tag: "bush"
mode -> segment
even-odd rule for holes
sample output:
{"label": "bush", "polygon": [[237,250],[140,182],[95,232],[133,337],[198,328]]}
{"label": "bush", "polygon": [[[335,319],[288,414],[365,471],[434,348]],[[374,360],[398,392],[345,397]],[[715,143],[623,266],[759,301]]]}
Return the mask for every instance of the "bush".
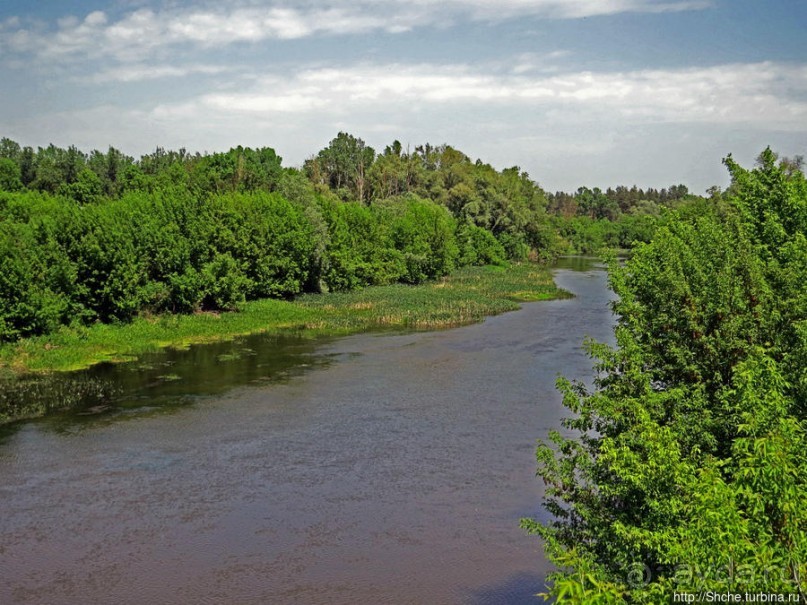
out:
{"label": "bush", "polygon": [[349,290],[370,285],[378,285],[392,283],[399,280],[405,271],[403,255],[394,248],[388,224],[381,211],[369,208],[353,202],[339,202],[332,199],[320,199],[323,215],[328,227],[328,242],[324,255],[322,277],[327,287],[332,290]]}
{"label": "bush", "polygon": [[807,557],[807,434],[805,430],[807,292],[803,286],[807,273],[807,179],[787,164],[776,165],[769,149],[752,172],[727,159],[733,182],[727,197],[686,206],[664,218],[651,243],[638,246],[628,263],[612,266],[609,279],[616,294],[616,349],[590,342],[598,376],[592,386],[560,380],[565,404],[575,414],[538,449],[539,474],[547,485],[544,505],[554,516],[545,523],[525,520],[524,527],[542,536],[557,570],[552,575],[551,593],[560,603],[669,602],[671,593],[711,591],[793,593],[803,590]]}
{"label": "bush", "polygon": [[406,198],[400,206],[388,214],[391,224],[390,229],[393,246],[404,255],[405,271],[400,279],[407,283],[420,283],[428,279],[446,275],[454,269],[459,252],[456,241],[456,223],[446,208],[432,202],[411,196]]}
{"label": "bush", "polygon": [[506,261],[506,250],[490,231],[465,221],[458,229],[456,237],[459,248],[458,264],[462,266],[471,265],[503,265]]}
{"label": "bush", "polygon": [[69,302],[60,288],[69,269],[63,259],[56,254],[50,241],[44,241],[41,246],[37,244],[37,233],[30,225],[0,222],[0,341],[12,341],[22,337],[49,333],[68,318]]}

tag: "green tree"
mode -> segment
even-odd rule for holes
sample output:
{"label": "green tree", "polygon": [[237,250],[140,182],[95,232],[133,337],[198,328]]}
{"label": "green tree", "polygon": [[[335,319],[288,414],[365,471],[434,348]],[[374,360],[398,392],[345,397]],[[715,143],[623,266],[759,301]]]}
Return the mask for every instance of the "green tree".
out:
{"label": "green tree", "polygon": [[400,142],[396,140],[392,145],[386,147],[383,153],[376,158],[369,171],[369,178],[371,186],[373,199],[382,199],[402,195],[411,191],[416,187],[419,180],[418,175],[419,164],[413,158],[411,154],[403,152]]}
{"label": "green tree", "polygon": [[122,179],[125,172],[128,169],[134,164],[133,158],[126,156],[114,147],[110,146],[106,154],[96,150],[92,151],[87,160],[87,167],[95,173],[100,181],[103,195],[107,197],[118,197],[122,190]]}
{"label": "green tree", "polygon": [[335,190],[345,189],[353,199],[363,202],[369,201],[370,189],[368,179],[370,169],[375,159],[375,151],[361,139],[341,131],[329,144],[326,148],[320,151],[316,157],[306,161],[305,166],[306,173],[314,180],[329,186]]}
{"label": "green tree", "polygon": [[71,198],[80,204],[87,204],[99,202],[103,196],[104,190],[104,185],[102,181],[95,172],[87,168],[83,168],[79,173],[74,182],[67,184],[62,184],[58,190],[59,194]]}
{"label": "green tree", "polygon": [[459,252],[456,242],[456,223],[446,209],[432,202],[411,196],[404,199],[404,204],[393,212],[389,220],[393,244],[403,255],[406,268],[402,280],[408,283],[418,283],[450,273],[454,268]]}
{"label": "green tree", "polygon": [[23,189],[21,177],[21,170],[17,163],[11,159],[4,157],[0,157],[0,191],[7,191],[11,192]]}
{"label": "green tree", "polygon": [[673,591],[799,591],[807,574],[807,471],[804,405],[804,360],[805,290],[790,281],[789,275],[804,276],[804,226],[799,217],[807,198],[803,174],[780,164],[768,150],[754,171],[746,171],[727,159],[733,182],[727,196],[681,209],[656,232],[652,243],[640,245],[624,267],[611,266],[611,283],[617,295],[616,349],[590,343],[589,350],[597,360],[598,377],[591,389],[582,384],[559,381],[566,405],[575,413],[563,426],[578,436],[556,432],[538,448],[539,474],[548,486],[545,503],[554,518],[545,524],[527,520],[523,525],[544,538],[549,555],[559,565],[549,592],[561,602],[669,602]]}
{"label": "green tree", "polygon": [[281,159],[272,148],[262,148],[255,150],[239,146],[224,153],[217,153],[194,160],[193,164],[191,180],[195,187],[205,192],[223,193],[227,192],[272,191],[276,189],[282,174]]}

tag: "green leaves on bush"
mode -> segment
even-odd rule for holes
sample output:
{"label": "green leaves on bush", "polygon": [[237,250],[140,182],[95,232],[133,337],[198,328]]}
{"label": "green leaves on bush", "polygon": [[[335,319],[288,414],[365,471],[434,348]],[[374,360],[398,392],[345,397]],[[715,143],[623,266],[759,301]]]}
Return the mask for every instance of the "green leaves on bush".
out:
{"label": "green leaves on bush", "polygon": [[[320,289],[320,281],[333,290],[348,290],[372,284],[417,283],[447,274],[457,266],[458,254],[456,221],[443,206],[411,196],[368,207],[317,196],[293,203],[275,193],[262,192],[218,194],[199,198],[185,188],[127,192],[118,199],[89,204],[75,199],[31,192],[3,193],[0,204],[0,340],[9,341],[25,336],[49,333],[63,324],[126,321],[141,313],[236,309],[241,301],[267,297],[282,298]],[[502,262],[502,248],[488,231],[473,227],[474,237],[464,245],[466,256],[478,262]]]}
{"label": "green leaves on bush", "polygon": [[544,524],[526,520],[525,528],[544,537],[549,555],[561,567],[552,577],[551,594],[564,603],[632,602],[670,603],[673,592],[736,592],[795,593],[804,589],[807,569],[807,437],[805,430],[807,290],[804,286],[807,275],[807,183],[802,172],[766,150],[755,170],[744,170],[728,159],[733,184],[724,198],[692,205],[668,216],[650,244],[639,246],[624,267],[612,266],[611,281],[618,298],[617,349],[590,344],[599,374],[594,389],[561,380],[565,403],[576,415],[563,423],[579,436],[555,434],[538,449],[539,474],[547,485],[545,505],[555,518]]}

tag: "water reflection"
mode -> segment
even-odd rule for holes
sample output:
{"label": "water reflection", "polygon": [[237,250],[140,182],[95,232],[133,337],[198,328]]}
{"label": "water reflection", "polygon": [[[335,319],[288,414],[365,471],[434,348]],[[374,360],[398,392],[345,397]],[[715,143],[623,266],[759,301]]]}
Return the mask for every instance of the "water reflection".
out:
{"label": "water reflection", "polygon": [[583,256],[574,255],[576,256],[561,256],[554,262],[553,267],[556,270],[568,270],[582,272],[587,272],[605,269],[605,263],[597,257]]}
{"label": "water reflection", "polygon": [[136,362],[122,363],[103,363],[84,371],[40,377],[25,377],[5,391],[7,398],[15,397],[23,404],[34,406],[41,405],[51,412],[37,422],[43,426],[58,431],[73,431],[145,415],[168,414],[226,392],[236,386],[283,383],[308,371],[326,367],[335,361],[338,355],[321,352],[330,339],[313,339],[291,334],[279,335],[258,334],[225,342],[192,346],[186,349],[169,349],[145,355]]}

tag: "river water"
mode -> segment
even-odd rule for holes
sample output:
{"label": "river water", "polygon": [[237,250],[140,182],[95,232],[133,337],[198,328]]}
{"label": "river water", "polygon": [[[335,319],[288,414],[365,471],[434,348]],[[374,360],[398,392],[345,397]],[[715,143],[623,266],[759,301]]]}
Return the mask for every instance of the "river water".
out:
{"label": "river water", "polygon": [[0,439],[0,603],[73,604],[469,603],[479,605],[533,603],[549,569],[538,540],[518,528],[521,516],[544,516],[540,506],[542,485],[535,477],[534,445],[565,415],[553,383],[559,373],[571,378],[591,378],[591,363],[580,347],[585,336],[610,342],[612,322],[605,272],[591,261],[571,258],[555,270],[556,283],[576,294],[574,299],[533,303],[473,326],[438,332],[368,334],[329,340],[257,337],[154,355],[135,364],[99,367],[90,375],[114,382],[119,393],[110,403],[22,424]]}

